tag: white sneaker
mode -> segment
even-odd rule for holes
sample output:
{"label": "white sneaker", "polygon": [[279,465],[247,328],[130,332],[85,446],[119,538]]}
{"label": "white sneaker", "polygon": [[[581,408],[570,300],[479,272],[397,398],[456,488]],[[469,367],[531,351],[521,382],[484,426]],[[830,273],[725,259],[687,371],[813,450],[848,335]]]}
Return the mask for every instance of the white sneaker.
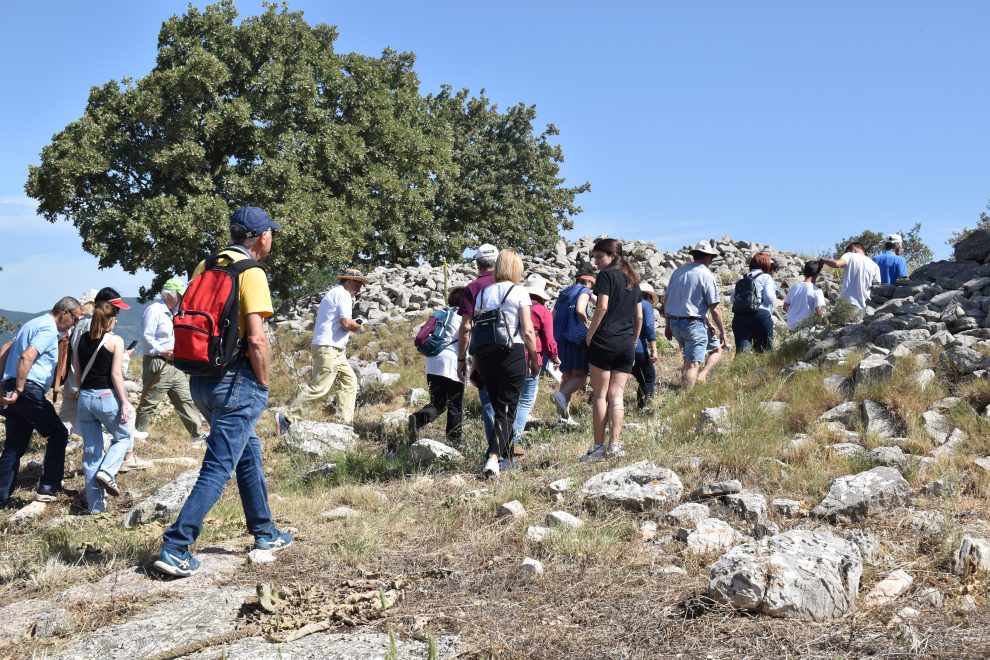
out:
{"label": "white sneaker", "polygon": [[606,456],[606,450],[604,445],[593,445],[579,460],[582,462],[597,462],[603,460]]}
{"label": "white sneaker", "polygon": [[607,445],[605,448],[605,458],[611,458],[622,457],[626,455],[621,441]]}
{"label": "white sneaker", "polygon": [[131,458],[123,461],[117,473],[125,473],[130,471],[150,469],[153,465],[153,462],[141,459],[134,453],[132,453]]}
{"label": "white sneaker", "polygon": [[483,475],[487,478],[495,478],[499,476],[500,469],[499,466],[499,457],[490,456],[486,462],[483,469]]}
{"label": "white sneaker", "polygon": [[579,423],[571,417],[560,417],[558,423],[561,425],[575,427],[579,426]]}
{"label": "white sneaker", "polygon": [[568,405],[566,398],[559,391],[553,393],[551,396],[557,408],[561,418],[569,418]]}
{"label": "white sneaker", "polygon": [[138,431],[136,430],[132,432],[132,439],[141,441],[146,440],[149,436],[149,432],[145,431]]}

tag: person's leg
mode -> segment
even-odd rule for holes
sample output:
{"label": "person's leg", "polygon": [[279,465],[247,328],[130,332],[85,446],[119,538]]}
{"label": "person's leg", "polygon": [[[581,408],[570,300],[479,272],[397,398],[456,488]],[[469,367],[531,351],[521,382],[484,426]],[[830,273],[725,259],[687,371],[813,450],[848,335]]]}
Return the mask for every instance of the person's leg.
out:
{"label": "person's leg", "polygon": [[759,312],[754,319],[754,350],[759,353],[772,350],[773,326],[773,320],[771,314],[764,312]]}
{"label": "person's leg", "polygon": [[655,392],[655,390],[657,375],[654,363],[647,358],[643,367],[644,385],[644,389],[646,393],[646,403],[648,404]]}
{"label": "person's leg", "polygon": [[608,404],[607,398],[610,378],[611,373],[592,364],[590,368],[590,378],[592,390],[592,407],[594,444],[598,446],[603,444],[605,439],[605,426]]}
{"label": "person's leg", "polygon": [[495,435],[498,445],[499,456],[503,458],[511,458],[510,444],[512,440],[513,425],[524,381],[526,377],[526,366],[525,353],[521,344],[515,344],[502,364],[496,388],[497,392],[492,395],[493,408],[495,412]]}
{"label": "person's leg", "polygon": [[142,356],[142,393],[137,409],[135,428],[140,432],[146,432],[151,422],[156,409],[168,392],[168,385],[161,382],[161,374],[167,363],[162,359],[152,356]]}
{"label": "person's leg", "polygon": [[705,347],[705,354],[704,365],[698,375],[699,382],[704,382],[708,377],[716,365],[720,362],[722,355],[722,351],[721,342],[712,330],[707,329],[707,343]]}
{"label": "person's leg", "polygon": [[28,381],[24,394],[18,402],[19,405],[22,399],[26,406],[19,408],[21,413],[38,434],[46,439],[46,447],[43,462],[43,471],[38,487],[46,486],[57,491],[61,489],[64,476],[65,452],[68,441],[68,431],[59,418],[52,403],[45,397],[45,393],[41,386]]}
{"label": "person's leg", "polygon": [[609,445],[615,446],[620,441],[622,427],[624,420],[624,391],[629,374],[618,371],[609,372],[607,395],[607,410],[610,423]]}
{"label": "person's leg", "polygon": [[636,352],[632,373],[637,383],[637,405],[639,409],[643,409],[646,405],[647,398],[646,385],[646,366],[650,364],[647,353]]}
{"label": "person's leg", "polygon": [[201,433],[200,428],[200,416],[190,394],[187,375],[173,365],[166,365],[162,372],[162,379],[168,387],[167,393],[169,398],[180,418],[184,427],[191,438],[198,439]]}
{"label": "person's leg", "polygon": [[349,426],[353,425],[354,416],[358,391],[358,380],[352,368],[348,362],[344,350],[340,350],[336,358],[336,377],[334,385],[336,392],[337,410],[342,423]]}
{"label": "person's leg", "polygon": [[[102,410],[98,419],[112,436],[111,442],[100,464],[98,469],[114,477],[118,474],[121,464],[126,456],[130,451],[132,445],[131,432],[129,425],[120,421],[120,404],[112,393]],[[199,414],[198,409],[195,413],[198,419]],[[128,405],[125,401],[123,405]]]}
{"label": "person's leg", "polygon": [[443,378],[444,384],[446,391],[446,406],[447,412],[446,433],[447,441],[455,445],[460,445],[462,442],[462,419],[464,384],[459,381]]}
{"label": "person's leg", "polygon": [[707,331],[704,322],[699,320],[679,319],[671,319],[671,331],[681,348],[683,357],[682,374],[682,382],[688,389],[696,384],[701,366],[704,361]]}
{"label": "person's leg", "polygon": [[512,442],[521,444],[522,435],[537,395],[539,381],[539,377],[533,378],[526,373],[521,389],[513,421]]}
{"label": "person's leg", "polygon": [[288,407],[288,415],[293,416],[302,416],[312,404],[325,398],[330,392],[333,386],[336,374],[334,361],[336,349],[330,346],[311,345],[312,369],[308,383],[303,385],[295,398]]}
{"label": "person's leg", "polygon": [[737,353],[743,353],[752,350],[753,344],[753,333],[752,320],[754,315],[750,314],[739,314],[734,316],[732,323],[732,329]]}
{"label": "person's leg", "polygon": [[84,479],[84,486],[88,510],[92,513],[100,513],[106,511],[104,490],[96,483],[95,476],[104,457],[104,442],[102,434],[103,427],[97,414],[102,403],[100,395],[104,390],[81,390],[80,395],[78,421],[79,433],[83,440],[83,448],[82,463]]}
{"label": "person's leg", "polygon": [[251,372],[242,371],[243,400],[246,405],[244,432],[249,436],[237,464],[236,473],[238,488],[248,530],[256,538],[271,538],[279,533],[273,522],[271,511],[269,507],[267,487],[262,464],[262,449],[260,440],[254,433],[255,426],[266,408],[268,400],[268,390],[259,384]]}
{"label": "person's leg", "polygon": [[33,429],[29,422],[17,412],[18,404],[16,403],[5,411],[5,439],[2,452],[0,456],[0,504],[5,504],[15,490],[19,469],[19,463],[29,444]]}
{"label": "person's leg", "polygon": [[190,384],[193,398],[200,410],[205,412],[211,428],[203,461],[197,480],[175,522],[163,535],[163,549],[175,555],[182,555],[199,536],[205,516],[220,497],[231,475],[235,474],[243,452],[251,437],[258,413],[253,391],[242,381],[248,377],[243,369],[229,372],[221,379],[192,378]]}
{"label": "person's leg", "polygon": [[438,375],[427,374],[427,381],[428,389],[430,396],[430,403],[414,414],[416,426],[420,428],[435,420],[443,409],[447,400],[447,390],[443,381],[448,380]]}
{"label": "person's leg", "polygon": [[482,419],[487,441],[490,447],[494,441],[494,410],[487,386],[479,389],[479,397],[482,409]]}

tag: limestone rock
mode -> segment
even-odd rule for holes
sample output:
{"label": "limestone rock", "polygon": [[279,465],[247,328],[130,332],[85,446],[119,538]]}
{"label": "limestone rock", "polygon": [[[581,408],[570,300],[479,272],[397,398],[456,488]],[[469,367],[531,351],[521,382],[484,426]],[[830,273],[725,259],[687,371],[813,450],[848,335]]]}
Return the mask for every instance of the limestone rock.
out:
{"label": "limestone rock", "polygon": [[9,524],[14,528],[22,526],[28,522],[40,516],[45,512],[47,505],[45,502],[33,501],[21,508],[12,515],[9,520]]}
{"label": "limestone rock", "polygon": [[640,461],[629,466],[613,470],[593,476],[583,486],[581,493],[586,502],[601,502],[613,504],[634,510],[643,511],[651,509],[668,502],[678,502],[683,492],[683,487],[677,475],[672,471],[648,461]]}
{"label": "limestone rock", "polygon": [[710,567],[709,597],[733,607],[774,616],[821,622],[846,616],[854,610],[863,564],[859,551],[854,545],[827,532],[793,530],[763,540],[734,547]]}
{"label": "limestone rock", "polygon": [[669,525],[692,529],[696,526],[699,521],[709,517],[710,511],[708,506],[700,503],[686,503],[678,506],[668,512],[664,517],[664,522]]}
{"label": "limestone rock", "polygon": [[847,378],[839,374],[835,374],[824,378],[823,383],[827,390],[838,393],[845,397],[851,396],[852,390],[852,382]]}
{"label": "limestone rock", "polygon": [[933,497],[947,497],[952,495],[955,490],[951,482],[945,479],[941,479],[939,480],[933,480],[922,487],[922,492],[926,495]]}
{"label": "limestone rock", "polygon": [[459,451],[440,442],[431,439],[423,438],[409,446],[409,457],[414,461],[430,464],[439,463],[450,463],[457,462],[463,459],[463,455]]}
{"label": "limestone rock", "polygon": [[741,482],[737,480],[730,480],[728,481],[706,484],[693,491],[689,498],[693,500],[711,498],[740,492],[742,488]]}
{"label": "limestone rock", "polygon": [[877,464],[896,468],[906,465],[910,459],[910,455],[904,453],[900,447],[892,446],[894,447],[878,447],[871,450],[868,455],[871,460]]}
{"label": "limestone rock", "polygon": [[855,401],[849,401],[841,404],[825,412],[818,418],[824,422],[837,422],[841,424],[846,428],[855,427],[860,420],[860,407]]}
{"label": "limestone rock", "polygon": [[352,449],[359,438],[353,428],[339,423],[309,421],[301,420],[293,423],[288,432],[282,436],[281,447],[288,451],[303,453],[314,459],[321,459],[335,452],[346,453]]}
{"label": "limestone rock", "polygon": [[877,607],[885,605],[893,601],[906,592],[910,588],[913,583],[913,578],[906,572],[902,570],[896,570],[891,573],[874,587],[865,597],[863,601],[863,607]]}
{"label": "limestone rock", "polygon": [[955,346],[948,349],[944,354],[946,358],[953,366],[958,373],[964,375],[972,373],[979,368],[983,358],[979,352],[973,349],[962,346]]}
{"label": "limestone rock", "polygon": [[352,508],[345,506],[342,506],[321,512],[321,517],[330,520],[340,520],[352,518],[356,518],[360,516],[360,512]]}
{"label": "limestone rock", "polygon": [[983,230],[975,230],[965,238],[957,242],[954,246],[954,257],[957,262],[972,261],[983,263],[990,254],[990,232]]}
{"label": "limestone rock", "polygon": [[47,638],[68,635],[76,631],[76,623],[74,618],[67,610],[60,608],[56,608],[40,614],[36,617],[34,624],[34,637]]}
{"label": "limestone rock", "polygon": [[381,425],[386,428],[391,428],[406,427],[410,413],[406,408],[399,408],[397,409],[383,414],[381,418]]}
{"label": "limestone rock", "polygon": [[654,539],[658,533],[658,526],[656,522],[648,520],[642,522],[640,526],[640,532],[641,538],[644,542],[648,542]]}
{"label": "limestone rock", "polygon": [[524,537],[526,541],[538,543],[542,542],[550,535],[551,531],[549,528],[541,526],[528,526]]}
{"label": "limestone rock", "polygon": [[552,482],[548,485],[548,490],[551,495],[563,495],[573,490],[576,486],[576,480],[572,477],[567,477],[565,478],[559,479]]}
{"label": "limestone rock", "polygon": [[861,529],[853,529],[846,535],[846,539],[855,545],[859,550],[861,556],[866,563],[872,563],[876,558],[879,551],[879,545],[875,535],[868,531]]}
{"label": "limestone rock", "polygon": [[787,518],[794,518],[807,515],[808,512],[801,502],[797,500],[782,498],[774,498],[771,502],[771,508],[780,515]]}
{"label": "limestone rock", "polygon": [[772,401],[761,401],[759,404],[760,411],[770,416],[780,417],[786,414],[788,410],[788,405],[786,402]]}
{"label": "limestone rock", "polygon": [[523,561],[519,567],[519,572],[526,575],[539,576],[543,575],[544,571],[543,565],[539,560],[527,557]]}
{"label": "limestone rock", "polygon": [[423,388],[412,388],[409,393],[407,399],[407,404],[411,407],[417,407],[425,405],[430,402],[430,396],[428,391]]}
{"label": "limestone rock", "polygon": [[990,472],[990,456],[983,457],[978,457],[973,460],[974,465],[980,468],[986,472]]}
{"label": "limestone rock", "polygon": [[857,366],[854,373],[854,380],[857,385],[861,385],[880,380],[889,378],[893,373],[893,365],[885,357],[869,356],[861,361]]}
{"label": "limestone rock", "polygon": [[257,549],[252,549],[248,554],[248,563],[257,565],[264,564],[274,563],[276,559],[274,554],[271,550]]}
{"label": "limestone rock", "polygon": [[961,576],[965,576],[971,573],[990,571],[990,540],[968,536],[964,536],[956,555],[956,573]]}
{"label": "limestone rock", "polygon": [[737,544],[744,542],[746,538],[725,522],[716,518],[705,518],[697,523],[695,529],[688,534],[686,538],[687,549],[696,554],[705,554],[725,551]]}
{"label": "limestone rock", "polygon": [[912,380],[918,385],[919,389],[924,389],[935,379],[936,375],[934,370],[930,369],[922,369],[912,374]]}
{"label": "limestone rock", "polygon": [[930,456],[937,459],[953,455],[957,453],[967,441],[967,436],[961,429],[955,428],[945,443],[930,452]]}
{"label": "limestone rock", "polygon": [[151,495],[133,506],[121,519],[121,524],[126,528],[131,528],[154,521],[158,521],[165,525],[171,524],[176,518],[198,478],[199,470],[190,470],[183,473],[172,481],[162,486]]}
{"label": "limestone rock", "polygon": [[877,467],[867,471],[838,478],[832,484],[827,495],[812,511],[813,515],[835,522],[854,522],[877,511],[908,503],[913,490],[896,469],[888,467]]}
{"label": "limestone rock", "polygon": [[864,423],[867,432],[872,433],[881,437],[893,437],[899,435],[900,425],[895,416],[883,405],[867,399],[862,402],[862,411]]}
{"label": "limestone rock", "polygon": [[546,522],[551,528],[556,527],[564,527],[574,529],[578,529],[584,525],[584,521],[569,513],[564,511],[550,511],[546,517]]}
{"label": "limestone rock", "polygon": [[327,477],[333,474],[336,467],[336,463],[330,462],[326,462],[305,472],[301,477],[303,482],[309,482],[321,477]]}
{"label": "limestone rock", "polygon": [[499,506],[496,513],[498,518],[507,518],[516,519],[524,517],[527,513],[525,508],[522,503],[517,500],[512,500],[514,501],[507,502]]}
{"label": "limestone rock", "polygon": [[849,458],[865,457],[868,453],[866,449],[860,445],[852,443],[837,443],[828,445],[828,449],[841,456],[851,457]]}
{"label": "limestone rock", "polygon": [[702,409],[699,421],[699,431],[703,433],[722,434],[726,433],[730,430],[729,421],[729,408],[726,406],[721,406]]}
{"label": "limestone rock", "polygon": [[720,498],[720,501],[731,511],[743,520],[754,524],[767,521],[768,512],[766,499],[762,494],[750,492],[741,492],[739,493],[726,495]]}
{"label": "limestone rock", "polygon": [[947,416],[940,412],[934,410],[930,410],[922,413],[922,418],[925,430],[928,436],[939,445],[944,444],[954,428],[952,421]]}

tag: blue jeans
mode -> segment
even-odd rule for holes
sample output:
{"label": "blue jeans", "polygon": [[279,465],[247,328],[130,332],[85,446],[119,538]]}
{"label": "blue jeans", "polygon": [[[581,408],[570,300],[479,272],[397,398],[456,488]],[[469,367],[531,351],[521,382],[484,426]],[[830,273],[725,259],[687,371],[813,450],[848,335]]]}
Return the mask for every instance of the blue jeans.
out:
{"label": "blue jeans", "polygon": [[482,407],[482,417],[487,441],[491,446],[494,436],[494,409],[489,396],[487,388],[483,387],[479,389],[479,396]]}
{"label": "blue jeans", "polygon": [[521,437],[538,392],[539,378],[533,378],[527,374],[523,383],[516,410],[513,427],[512,443],[521,443]]}
{"label": "blue jeans", "polygon": [[[113,391],[109,389],[85,390],[79,392],[77,421],[83,441],[83,472],[88,508],[91,513],[100,513],[106,511],[104,490],[95,481],[95,474],[101,470],[115,477],[124,458],[132,444],[130,431],[126,425],[120,423],[120,405]],[[104,453],[103,427],[113,436],[108,450]]]}
{"label": "blue jeans", "polygon": [[[5,420],[6,438],[0,460],[0,503],[7,502],[16,487],[20,460],[30,444],[31,435],[35,430],[47,440],[43,469],[40,485],[60,489],[64,475],[65,450],[68,442],[68,431],[59,418],[51,402],[46,399],[43,385],[29,380],[14,404],[1,410]],[[15,390],[14,379],[9,379],[2,384],[5,391]],[[12,355],[9,359],[18,359]]]}
{"label": "blue jeans", "polygon": [[670,325],[672,334],[679,344],[685,361],[704,363],[708,353],[718,348],[720,344],[719,340],[709,329],[703,319],[670,319]]}
{"label": "blue jeans", "polygon": [[268,403],[268,389],[258,382],[246,359],[243,365],[232,370],[219,379],[194,376],[190,379],[190,389],[194,402],[210,424],[210,434],[206,441],[207,448],[198,478],[175,523],[163,535],[163,548],[174,554],[182,554],[200,534],[204,518],[219,498],[231,476],[235,474],[248,530],[257,538],[271,538],[278,534],[269,508],[267,489],[263,473],[261,443],[253,430]]}
{"label": "blue jeans", "polygon": [[737,352],[746,352],[752,350],[758,353],[772,350],[773,332],[773,322],[772,315],[763,309],[753,314],[738,314],[733,317],[732,326]]}

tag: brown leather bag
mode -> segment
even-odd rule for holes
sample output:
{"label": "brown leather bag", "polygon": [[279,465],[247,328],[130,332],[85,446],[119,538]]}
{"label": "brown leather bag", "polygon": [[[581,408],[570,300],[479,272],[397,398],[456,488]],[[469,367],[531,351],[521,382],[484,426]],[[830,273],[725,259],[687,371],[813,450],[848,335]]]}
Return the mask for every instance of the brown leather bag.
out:
{"label": "brown leather bag", "polygon": [[58,356],[56,369],[52,387],[53,391],[52,399],[54,404],[57,402],[61,387],[67,375],[69,360],[69,336],[67,335],[60,338],[58,342]]}

